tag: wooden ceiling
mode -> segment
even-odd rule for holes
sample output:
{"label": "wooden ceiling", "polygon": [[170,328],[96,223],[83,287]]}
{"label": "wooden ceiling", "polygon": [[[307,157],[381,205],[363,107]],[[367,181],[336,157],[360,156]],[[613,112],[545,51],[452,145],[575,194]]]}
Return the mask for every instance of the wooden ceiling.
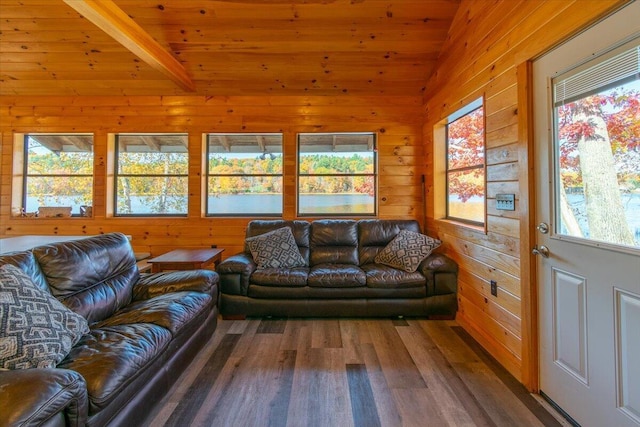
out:
{"label": "wooden ceiling", "polygon": [[[107,27],[96,25],[96,18],[82,16],[76,9],[105,5],[112,0],[0,0],[0,95],[194,95],[217,96],[294,95],[420,95],[433,70],[459,4],[459,0],[153,0],[113,0],[112,7],[130,21],[124,24],[107,16]],[[124,42],[121,24],[137,27],[131,40]],[[176,62],[164,70],[152,62],[155,60]],[[183,80],[171,74],[171,70],[184,73]],[[157,44],[150,48],[144,37]],[[145,47],[152,57],[145,56]]]}

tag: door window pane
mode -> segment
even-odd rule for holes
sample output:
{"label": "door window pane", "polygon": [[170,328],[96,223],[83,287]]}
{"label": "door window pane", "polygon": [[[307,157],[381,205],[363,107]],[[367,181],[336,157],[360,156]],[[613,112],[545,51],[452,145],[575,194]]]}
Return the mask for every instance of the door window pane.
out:
{"label": "door window pane", "polygon": [[[558,234],[625,246],[640,247],[640,114],[640,81],[637,73],[614,84],[607,78],[608,69],[616,70],[615,60],[608,59],[607,70],[602,72],[602,60],[597,59],[591,67],[568,76],[561,76],[554,81],[555,96],[556,164],[557,177],[556,202]],[[585,76],[593,75],[595,69],[604,76],[601,80],[591,78],[588,90],[574,89],[575,95],[568,100],[562,99],[560,89],[568,81],[583,81]],[[594,89],[594,81],[601,84],[600,89]],[[630,51],[640,52],[636,46]]]}

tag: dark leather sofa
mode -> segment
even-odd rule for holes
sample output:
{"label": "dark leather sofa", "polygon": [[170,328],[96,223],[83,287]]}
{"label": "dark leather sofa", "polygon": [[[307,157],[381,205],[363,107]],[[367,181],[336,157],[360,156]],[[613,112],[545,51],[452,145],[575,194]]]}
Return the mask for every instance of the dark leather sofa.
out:
{"label": "dark leather sofa", "polygon": [[414,273],[375,263],[376,256],[402,229],[420,233],[419,223],[412,220],[380,220],[376,219],[356,220],[329,219],[312,221],[260,220],[251,221],[246,230],[246,239],[284,227],[291,228],[300,253],[304,259],[305,266],[292,268],[271,268],[259,269],[247,245],[243,252],[229,257],[219,264],[216,270],[220,277],[220,312],[226,318],[242,318],[248,316],[334,317],[373,317],[406,316],[453,318],[457,310],[457,264],[445,255],[434,252],[424,260]]}
{"label": "dark leather sofa", "polygon": [[40,288],[48,290],[67,307],[86,318],[90,329],[55,368],[20,369],[0,371],[0,425],[19,426],[85,426],[134,426],[142,423],[153,407],[164,395],[215,330],[217,318],[218,277],[215,272],[206,270],[182,271],[140,275],[133,252],[127,237],[119,233],[111,233],[84,239],[36,247],[28,251],[0,255],[0,265],[11,264],[26,272]]}

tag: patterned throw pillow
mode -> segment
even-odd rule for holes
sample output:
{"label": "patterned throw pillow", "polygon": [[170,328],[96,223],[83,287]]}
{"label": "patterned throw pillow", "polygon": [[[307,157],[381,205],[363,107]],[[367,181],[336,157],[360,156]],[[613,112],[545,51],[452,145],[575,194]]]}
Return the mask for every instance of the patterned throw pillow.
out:
{"label": "patterned throw pillow", "polygon": [[379,252],[375,258],[375,262],[386,265],[409,272],[415,272],[421,262],[430,255],[432,251],[438,247],[442,242],[425,235],[419,233],[406,230],[401,230],[398,234],[383,250]]}
{"label": "patterned throw pillow", "polygon": [[297,246],[292,232],[289,227],[284,227],[256,236],[247,238],[246,242],[255,261],[260,269],[271,268],[288,268],[305,266],[305,261],[300,252]]}
{"label": "patterned throw pillow", "polygon": [[0,267],[0,368],[11,369],[46,368],[55,367],[69,352],[85,333],[89,332],[87,321],[81,316],[66,307],[54,297],[36,286],[28,275],[15,266],[7,264]]}

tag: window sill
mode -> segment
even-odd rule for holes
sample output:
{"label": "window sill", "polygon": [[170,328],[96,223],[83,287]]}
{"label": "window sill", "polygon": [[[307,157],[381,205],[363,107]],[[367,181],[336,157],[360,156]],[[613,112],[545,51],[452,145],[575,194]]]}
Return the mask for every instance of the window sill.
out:
{"label": "window sill", "polygon": [[486,224],[481,226],[482,225],[477,225],[445,218],[437,219],[436,218],[435,222],[441,224],[445,224],[450,226],[461,227],[469,229],[475,231],[479,233],[487,234]]}
{"label": "window sill", "polygon": [[93,219],[93,217],[75,215],[69,216],[42,216],[28,215],[24,216],[20,215],[13,215],[10,219],[17,220],[51,220],[84,219]]}

